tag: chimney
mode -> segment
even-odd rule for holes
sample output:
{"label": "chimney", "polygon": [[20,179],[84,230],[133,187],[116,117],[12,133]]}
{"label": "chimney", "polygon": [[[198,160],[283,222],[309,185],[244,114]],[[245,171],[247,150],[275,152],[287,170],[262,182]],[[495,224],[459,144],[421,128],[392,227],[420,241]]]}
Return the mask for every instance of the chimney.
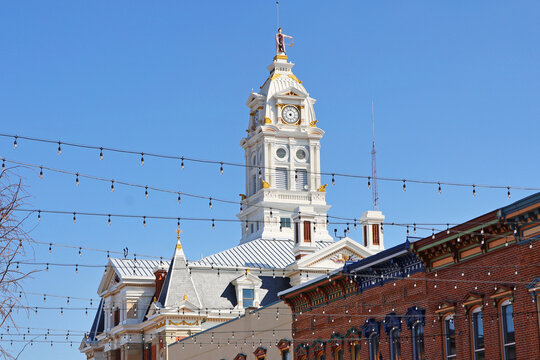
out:
{"label": "chimney", "polygon": [[164,283],[165,282],[165,278],[167,274],[167,271],[164,265],[159,265],[154,269],[155,281],[155,296],[158,300]]}

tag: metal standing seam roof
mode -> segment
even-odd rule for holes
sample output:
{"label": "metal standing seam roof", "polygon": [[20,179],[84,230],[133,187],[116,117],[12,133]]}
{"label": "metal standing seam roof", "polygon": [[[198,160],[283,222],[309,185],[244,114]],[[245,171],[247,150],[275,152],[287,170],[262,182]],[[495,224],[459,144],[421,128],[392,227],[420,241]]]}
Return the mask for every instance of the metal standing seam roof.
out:
{"label": "metal standing seam roof", "polygon": [[154,269],[161,264],[166,267],[169,267],[170,261],[161,260],[133,259],[127,259],[111,258],[110,261],[118,273],[122,277],[146,277],[154,279],[155,277],[154,273]]}
{"label": "metal standing seam roof", "polygon": [[[190,267],[205,266],[211,266],[250,267],[274,269],[283,269],[295,261],[293,251],[294,241],[290,240],[281,240],[257,239],[206,257],[198,261],[188,263]],[[332,241],[316,241],[317,249],[321,249],[336,243]]]}

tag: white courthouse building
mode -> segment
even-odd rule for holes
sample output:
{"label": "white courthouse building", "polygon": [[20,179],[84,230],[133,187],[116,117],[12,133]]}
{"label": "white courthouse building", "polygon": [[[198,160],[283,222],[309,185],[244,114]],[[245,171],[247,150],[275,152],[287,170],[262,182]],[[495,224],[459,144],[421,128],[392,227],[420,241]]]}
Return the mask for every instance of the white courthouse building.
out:
{"label": "white courthouse building", "polygon": [[[220,357],[213,355],[207,358],[232,360],[239,354],[255,360],[252,341],[244,347],[240,340],[221,335],[218,346],[217,335],[209,342],[208,337],[214,327],[220,331],[236,327],[233,321],[250,321],[256,332],[268,337],[269,326],[275,326],[277,321],[252,321],[260,307],[264,315],[271,306],[285,308],[284,304],[278,302],[277,293],[343,266],[344,261],[362,259],[384,249],[382,229],[383,215],[377,211],[367,211],[359,220],[365,238],[361,244],[347,237],[335,242],[327,230],[326,184],[321,181],[320,142],[324,134],[317,120],[314,107],[315,101],[292,70],[294,65],[283,52],[278,52],[268,67],[268,75],[259,90],[251,93],[248,98],[249,118],[246,136],[241,139],[246,164],[245,187],[241,212],[237,215],[242,224],[241,238],[238,245],[196,261],[186,261],[180,238],[170,246],[175,252],[169,261],[110,259],[98,289],[101,301],[91,329],[81,343],[80,350],[88,359],[113,360],[203,359],[197,353],[227,354]],[[292,338],[290,333],[282,331],[275,338],[274,346],[281,352]],[[204,340],[195,347],[193,342],[199,333]],[[280,315],[283,322],[288,317]]]}

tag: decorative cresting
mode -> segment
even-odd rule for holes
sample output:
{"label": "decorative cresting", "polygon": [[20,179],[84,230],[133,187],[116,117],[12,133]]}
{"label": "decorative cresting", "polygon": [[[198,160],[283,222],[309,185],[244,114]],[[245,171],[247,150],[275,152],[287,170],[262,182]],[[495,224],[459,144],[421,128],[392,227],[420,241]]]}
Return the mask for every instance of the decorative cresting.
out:
{"label": "decorative cresting", "polygon": [[[403,255],[389,260],[381,265],[373,266],[361,271],[356,272],[354,277],[357,283],[359,293],[376,286],[381,286],[388,282],[398,280],[409,276],[415,273],[425,271],[425,268],[419,258],[413,253],[407,253]],[[350,273],[353,264],[346,264],[345,272]]]}
{"label": "decorative cresting", "polygon": [[365,338],[369,338],[371,334],[375,332],[379,337],[380,333],[380,322],[374,319],[375,318],[371,318],[367,320],[366,320],[365,324],[362,327],[362,331]]}
{"label": "decorative cresting", "polygon": [[387,314],[384,321],[384,330],[387,335],[389,335],[392,330],[396,328],[400,331],[401,331],[401,317],[394,312],[390,312],[392,313]]}
{"label": "decorative cresting", "polygon": [[410,329],[418,322],[425,326],[425,314],[426,310],[425,309],[421,309],[416,306],[413,306],[408,309],[405,315],[406,319],[407,328]]}

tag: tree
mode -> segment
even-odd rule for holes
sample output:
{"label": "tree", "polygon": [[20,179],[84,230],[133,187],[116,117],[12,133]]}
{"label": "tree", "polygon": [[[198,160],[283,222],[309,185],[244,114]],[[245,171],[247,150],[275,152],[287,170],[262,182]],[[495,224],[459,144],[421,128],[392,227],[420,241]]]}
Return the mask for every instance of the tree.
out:
{"label": "tree", "polygon": [[[4,329],[8,326],[16,327],[13,317],[14,310],[23,309],[22,298],[21,294],[23,293],[22,280],[30,274],[21,270],[17,261],[25,252],[25,246],[29,246],[31,239],[24,230],[22,225],[28,216],[19,218],[16,213],[17,209],[21,206],[24,200],[22,193],[21,178],[13,174],[13,169],[6,169],[3,167],[0,177],[0,329]],[[13,357],[0,342],[0,355],[5,358],[11,358]],[[12,181],[15,177],[17,181]]]}

